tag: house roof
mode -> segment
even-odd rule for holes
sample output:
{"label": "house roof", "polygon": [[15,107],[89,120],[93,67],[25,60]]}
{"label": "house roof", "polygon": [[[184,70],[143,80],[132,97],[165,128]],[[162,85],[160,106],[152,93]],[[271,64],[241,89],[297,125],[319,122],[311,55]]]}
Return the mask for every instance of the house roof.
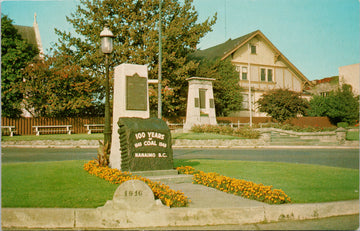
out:
{"label": "house roof", "polygon": [[18,32],[24,40],[27,40],[27,42],[35,46],[35,47],[39,47],[38,46],[36,38],[35,31],[33,27],[27,26],[14,25]]}
{"label": "house roof", "polygon": [[229,40],[223,43],[207,49],[203,50],[199,50],[190,55],[195,58],[218,59],[219,57],[222,61],[228,57],[241,47],[243,46],[254,37],[258,36],[265,40],[267,43],[274,51],[277,55],[277,60],[281,59],[296,75],[300,77],[301,80],[311,85],[313,84],[292,64],[270,41],[260,30],[257,30],[237,38],[233,40],[229,39]]}
{"label": "house roof", "polygon": [[193,57],[197,57],[211,59],[223,58],[228,52],[234,49],[234,47],[237,47],[252,38],[253,36],[257,31],[255,31],[235,39],[234,40],[230,39],[227,41],[221,44],[208,48],[204,50],[199,50],[192,54]]}

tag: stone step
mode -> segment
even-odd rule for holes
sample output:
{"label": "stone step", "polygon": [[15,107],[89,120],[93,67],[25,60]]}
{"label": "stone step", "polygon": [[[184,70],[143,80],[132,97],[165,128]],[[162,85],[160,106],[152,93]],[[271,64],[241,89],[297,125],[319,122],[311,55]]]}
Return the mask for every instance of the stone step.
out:
{"label": "stone step", "polygon": [[161,181],[159,182],[166,184],[173,183],[171,184],[188,183],[192,183],[193,180],[192,179],[193,176],[191,175],[180,174],[176,175],[172,175],[156,176],[152,176],[146,177],[152,181],[157,182]]}
{"label": "stone step", "polygon": [[139,175],[144,177],[155,176],[160,176],[173,175],[177,175],[178,173],[178,171],[174,169],[169,169],[167,170],[159,170],[143,171],[138,171],[130,172],[134,175]]}

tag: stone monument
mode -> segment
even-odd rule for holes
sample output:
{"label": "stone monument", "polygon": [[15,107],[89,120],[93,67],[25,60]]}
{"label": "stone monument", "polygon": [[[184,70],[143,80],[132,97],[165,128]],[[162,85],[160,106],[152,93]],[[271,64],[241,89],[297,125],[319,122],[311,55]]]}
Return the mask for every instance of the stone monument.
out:
{"label": "stone monument", "polygon": [[155,207],[162,207],[166,208],[159,199],[156,201],[152,190],[147,184],[142,181],[138,180],[130,180],[121,184],[114,193],[113,200],[107,201],[104,207],[99,207],[104,209],[109,208],[110,210],[113,209],[139,210],[151,209]]}
{"label": "stone monument", "polygon": [[187,106],[186,121],[184,127],[184,131],[189,131],[193,125],[203,125],[201,124],[217,125],[214,100],[212,83],[215,79],[210,78],[198,77],[192,77],[187,79],[189,83],[188,97],[187,102]]}
{"label": "stone monument", "polygon": [[114,68],[114,86],[112,130],[112,138],[110,152],[110,167],[126,171],[137,171],[158,170],[173,169],[173,155],[171,145],[171,135],[170,130],[162,119],[150,118],[148,88],[148,73],[146,65],[126,64],[122,64]]}

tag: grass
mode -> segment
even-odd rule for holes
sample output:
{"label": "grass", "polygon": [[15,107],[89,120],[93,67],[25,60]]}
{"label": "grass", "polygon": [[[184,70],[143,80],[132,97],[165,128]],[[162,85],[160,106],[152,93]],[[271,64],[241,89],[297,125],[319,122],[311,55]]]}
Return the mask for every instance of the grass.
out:
{"label": "grass", "polygon": [[98,207],[104,205],[107,200],[111,200],[118,185],[113,185],[99,178],[89,175],[83,168],[84,160],[80,161],[41,162],[2,164],[2,207],[34,207],[53,208],[60,207],[75,208]]}
{"label": "grass", "polygon": [[358,199],[359,197],[359,170],[343,168],[304,164],[295,164],[272,162],[229,161],[223,160],[201,160],[183,161],[186,163],[180,163],[184,160],[178,160],[177,165],[192,165],[195,169],[207,172],[216,172],[223,175],[266,185],[273,185],[275,188],[284,190],[287,195],[290,196],[294,203],[304,203],[323,202]]}
{"label": "grass", "polygon": [[[89,175],[83,168],[84,160],[74,161],[44,162],[20,163],[12,163],[2,164],[2,207],[43,207],[94,208],[104,205],[106,201],[111,199],[118,185],[113,185],[97,177]],[[286,194],[290,196],[293,202],[298,203],[320,202],[358,199],[359,177],[359,170],[312,165],[265,162],[255,162],[220,160],[180,160],[174,159],[175,167],[189,165],[206,172],[216,172],[223,175],[265,184],[284,190]]]}

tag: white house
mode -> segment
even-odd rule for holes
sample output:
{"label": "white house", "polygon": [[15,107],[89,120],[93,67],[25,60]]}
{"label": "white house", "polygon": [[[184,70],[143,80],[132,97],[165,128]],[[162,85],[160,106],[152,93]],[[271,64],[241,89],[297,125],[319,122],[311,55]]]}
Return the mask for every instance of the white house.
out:
{"label": "white house", "polygon": [[[253,116],[266,116],[266,114],[259,112],[255,103],[266,91],[279,88],[286,89],[301,93],[313,84],[280,52],[260,30],[258,30],[237,38],[207,49],[196,51],[194,57],[204,57],[208,59],[214,59],[219,58],[222,60],[229,59],[236,67],[236,69],[239,73],[239,84],[243,89],[243,110],[232,114],[231,116],[242,116],[246,117],[250,115],[250,108]],[[249,99],[249,95],[251,95],[251,101]],[[250,101],[251,107],[248,106]],[[249,84],[251,87],[249,90]]]}

